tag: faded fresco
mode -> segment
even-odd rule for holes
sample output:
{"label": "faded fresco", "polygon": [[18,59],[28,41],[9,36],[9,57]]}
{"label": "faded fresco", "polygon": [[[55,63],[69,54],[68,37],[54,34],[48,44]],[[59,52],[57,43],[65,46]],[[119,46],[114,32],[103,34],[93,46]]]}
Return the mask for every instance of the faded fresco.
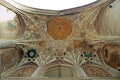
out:
{"label": "faded fresco", "polygon": [[[1,77],[120,77],[120,23],[120,0],[100,0],[94,3],[83,7],[67,10],[55,12],[43,11],[35,10],[27,8],[18,8],[9,4],[2,0],[0,7],[0,71]],[[7,20],[3,14],[8,16]]]}

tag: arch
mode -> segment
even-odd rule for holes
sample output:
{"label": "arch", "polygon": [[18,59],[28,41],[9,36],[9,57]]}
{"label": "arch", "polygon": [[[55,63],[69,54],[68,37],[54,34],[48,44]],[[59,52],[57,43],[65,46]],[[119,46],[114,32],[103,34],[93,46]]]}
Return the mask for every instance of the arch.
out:
{"label": "arch", "polygon": [[[33,0],[29,1],[25,0],[24,1],[18,0],[13,0],[15,1],[10,0],[7,2],[16,3],[20,5],[28,7],[37,9],[50,10],[55,10],[59,11],[60,10],[64,10],[78,7],[84,6],[98,1],[99,0],[90,0],[80,1],[76,0],[72,1],[68,1],[60,0],[61,1],[51,0],[53,1],[46,0],[42,1],[44,0],[38,0],[40,1],[36,0],[32,1]],[[54,5],[50,5],[48,4],[53,4],[54,2]]]}
{"label": "arch", "polygon": [[[63,60],[58,60],[54,61],[50,63],[47,64],[41,73],[40,76],[49,77],[76,77],[77,75],[77,74],[75,70],[73,65],[70,65],[72,64],[68,62]],[[53,63],[54,63],[54,64],[53,65]]]}
{"label": "arch", "polygon": [[88,61],[88,62],[83,63],[81,66],[84,71],[88,77],[111,77],[112,75],[103,67],[96,63]]}
{"label": "arch", "polygon": [[38,67],[39,66],[35,63],[33,62],[29,62],[25,64],[12,72],[9,76],[10,77],[30,77],[33,73]]}

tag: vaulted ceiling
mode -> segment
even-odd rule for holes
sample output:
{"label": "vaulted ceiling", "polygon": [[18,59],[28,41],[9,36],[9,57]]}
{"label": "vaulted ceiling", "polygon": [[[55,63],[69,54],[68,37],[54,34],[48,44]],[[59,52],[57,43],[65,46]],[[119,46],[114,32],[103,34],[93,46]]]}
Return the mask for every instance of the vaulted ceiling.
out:
{"label": "vaulted ceiling", "polygon": [[119,33],[120,26],[119,22],[120,22],[120,0],[100,0],[91,4],[84,6],[69,9],[61,10],[48,10],[28,7],[14,2],[9,4],[8,1],[0,0],[0,37],[0,56],[1,60],[0,71],[2,77],[6,76],[7,77],[84,77],[119,77],[120,73],[120,31]]}

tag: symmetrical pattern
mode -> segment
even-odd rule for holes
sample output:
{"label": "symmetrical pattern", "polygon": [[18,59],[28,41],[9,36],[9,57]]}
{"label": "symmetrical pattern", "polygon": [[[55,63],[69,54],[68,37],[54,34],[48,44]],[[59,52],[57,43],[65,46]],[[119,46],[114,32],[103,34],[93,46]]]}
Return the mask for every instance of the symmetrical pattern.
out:
{"label": "symmetrical pattern", "polygon": [[[84,77],[119,77],[120,73],[120,49],[119,42],[120,38],[119,31],[116,31],[120,25],[118,22],[120,18],[119,10],[120,6],[119,7],[120,1],[118,0],[99,0],[98,2],[82,7],[69,10],[55,12],[51,11],[55,14],[50,13],[49,11],[45,13],[40,10],[32,9],[25,7],[21,9],[13,6],[14,5],[7,4],[7,2],[2,0],[2,2],[0,6],[0,10],[8,9],[16,15],[10,20],[0,21],[0,73],[2,77]],[[117,22],[110,17],[117,18]],[[10,15],[5,15],[8,17]],[[34,12],[32,11],[37,10]],[[1,14],[0,17],[1,19]]]}

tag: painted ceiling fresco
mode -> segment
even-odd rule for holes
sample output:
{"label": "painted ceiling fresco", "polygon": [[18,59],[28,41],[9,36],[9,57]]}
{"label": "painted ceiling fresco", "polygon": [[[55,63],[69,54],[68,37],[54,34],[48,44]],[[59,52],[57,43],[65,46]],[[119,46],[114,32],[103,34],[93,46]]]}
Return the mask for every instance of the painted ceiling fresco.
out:
{"label": "painted ceiling fresco", "polygon": [[0,11],[1,9],[0,16],[0,71],[1,77],[120,77],[120,30],[119,32],[120,26],[120,0],[100,0],[92,4],[77,8],[60,11],[47,11],[25,7],[16,7],[10,4],[3,0],[1,0]]}

